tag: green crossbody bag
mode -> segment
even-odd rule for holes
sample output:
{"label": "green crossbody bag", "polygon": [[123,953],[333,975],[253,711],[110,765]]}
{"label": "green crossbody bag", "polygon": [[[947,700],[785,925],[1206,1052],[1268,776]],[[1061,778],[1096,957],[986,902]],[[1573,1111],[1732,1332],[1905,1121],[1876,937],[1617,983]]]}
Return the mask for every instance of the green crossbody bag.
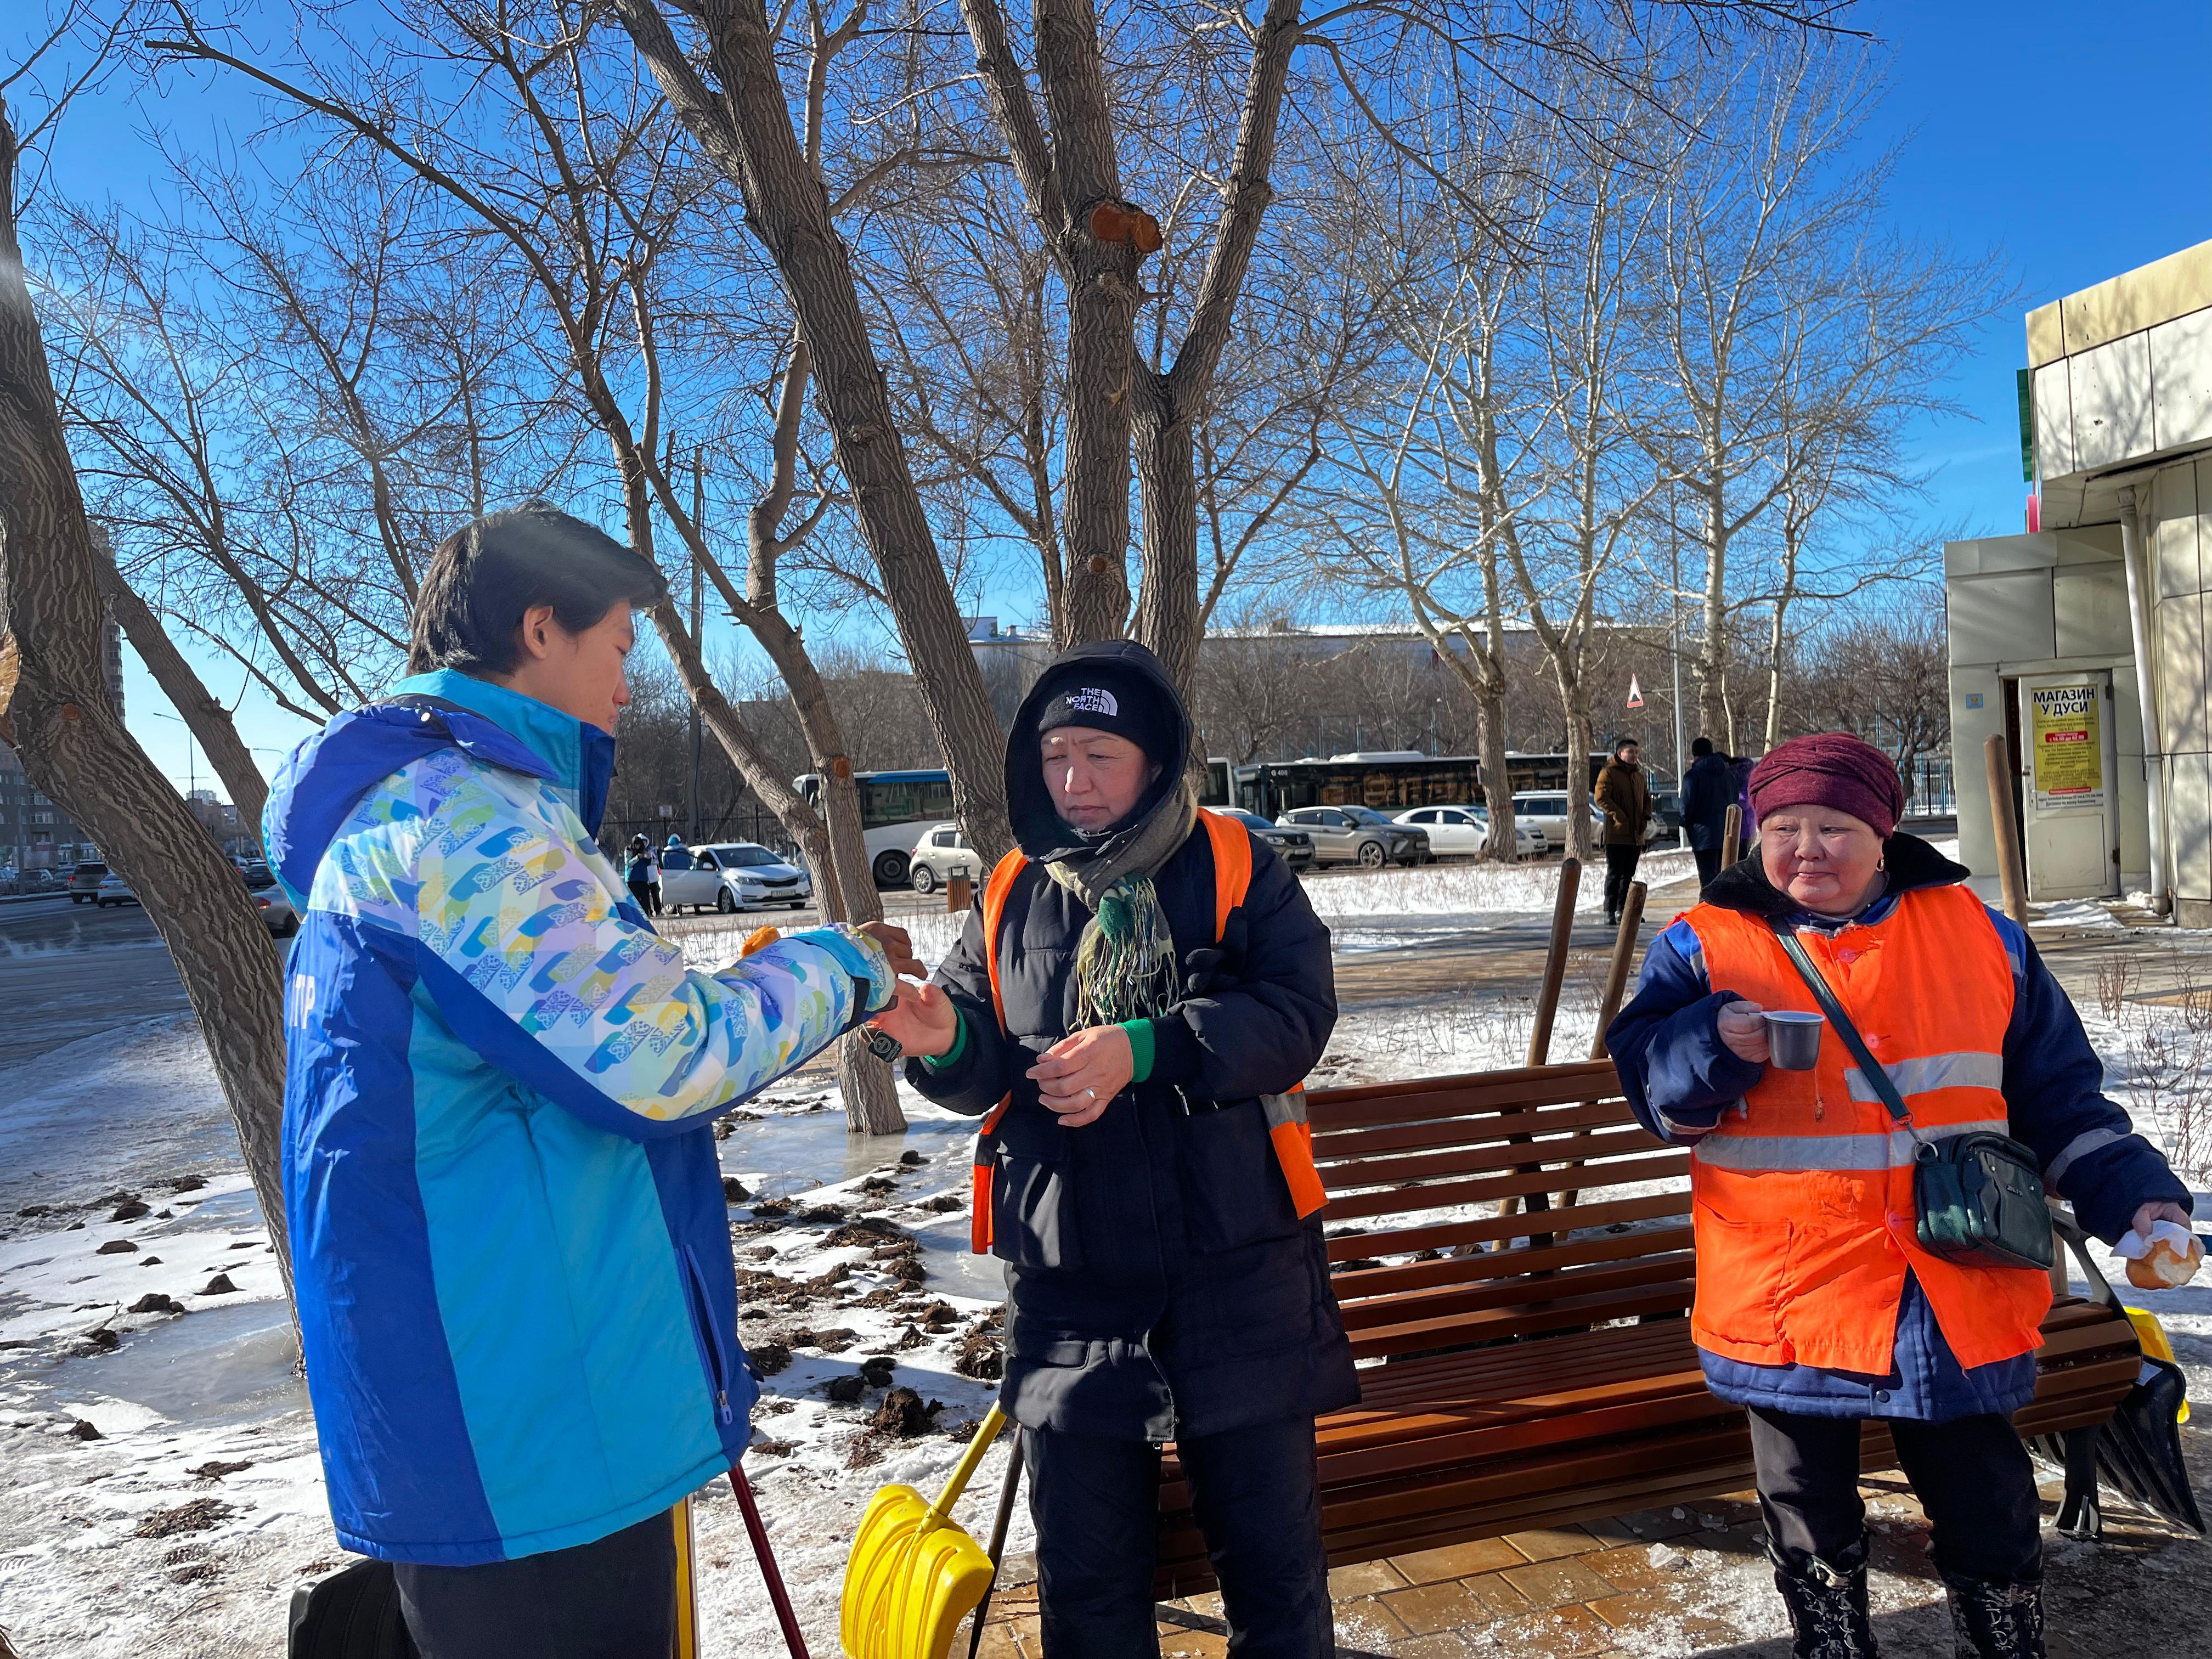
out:
{"label": "green crossbody bag", "polygon": [[2052,1229],[2036,1158],[2029,1148],[2007,1135],[1984,1131],[1928,1139],[1920,1133],[1892,1079],[1872,1054],[1818,968],[1793,933],[1779,923],[1768,923],[1832,1027],[1894,1121],[1916,1143],[1913,1169],[1917,1241],[1931,1255],[1961,1265],[2048,1269],[2054,1257]]}

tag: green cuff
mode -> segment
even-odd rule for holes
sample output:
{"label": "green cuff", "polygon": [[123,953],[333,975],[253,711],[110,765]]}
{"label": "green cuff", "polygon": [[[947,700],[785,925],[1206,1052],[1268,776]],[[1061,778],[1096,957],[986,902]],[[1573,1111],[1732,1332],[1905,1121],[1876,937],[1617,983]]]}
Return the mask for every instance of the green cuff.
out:
{"label": "green cuff", "polygon": [[1155,1037],[1152,1021],[1148,1018],[1121,1022],[1121,1028],[1127,1034],[1133,1057],[1132,1082],[1143,1083],[1149,1078],[1155,1060]]}
{"label": "green cuff", "polygon": [[967,1045],[965,1020],[956,1010],[956,1032],[951,1046],[943,1056],[921,1056],[921,1064],[934,1072],[950,1068],[960,1060]]}

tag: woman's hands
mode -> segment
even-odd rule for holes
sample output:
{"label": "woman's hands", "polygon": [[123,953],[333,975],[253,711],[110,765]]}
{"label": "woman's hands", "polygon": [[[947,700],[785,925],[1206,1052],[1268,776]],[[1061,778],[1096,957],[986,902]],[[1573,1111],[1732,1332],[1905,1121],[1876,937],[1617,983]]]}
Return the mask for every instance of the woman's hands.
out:
{"label": "woman's hands", "polygon": [[2133,1218],[2132,1231],[2148,1238],[2155,1222],[2162,1219],[2174,1223],[2185,1230],[2191,1230],[2192,1219],[2188,1212],[2171,1202],[2154,1202],[2142,1204]]}
{"label": "woman's hands", "polygon": [[1039,1085],[1042,1103],[1060,1115],[1061,1125],[1070,1128],[1082,1127],[1098,1119],[1116,1094],[1133,1079],[1134,1061],[1128,1033],[1118,1024],[1084,1029],[1065,1038],[1048,1050],[1025,1075]]}
{"label": "woman's hands", "polygon": [[1766,1064],[1771,1057],[1767,1030],[1761,1006],[1746,1000],[1739,1000],[1723,1006],[1717,1018],[1717,1032],[1724,1047],[1739,1058],[1755,1064]]}
{"label": "woman's hands", "polygon": [[958,1032],[959,1013],[941,988],[927,981],[917,983],[902,980],[898,985],[896,1003],[867,1022],[868,1028],[883,1031],[898,1042],[905,1056],[939,1058],[951,1048]]}

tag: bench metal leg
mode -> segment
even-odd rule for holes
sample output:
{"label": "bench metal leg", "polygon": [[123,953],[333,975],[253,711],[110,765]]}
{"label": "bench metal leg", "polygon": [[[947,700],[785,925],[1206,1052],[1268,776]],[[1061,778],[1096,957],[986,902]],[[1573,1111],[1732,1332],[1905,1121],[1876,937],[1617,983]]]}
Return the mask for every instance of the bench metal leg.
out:
{"label": "bench metal leg", "polygon": [[2093,1425],[2063,1431],[2064,1495],[2057,1522],[2057,1530],[2070,1537],[2094,1540],[2101,1537],[2101,1511],[2099,1490],[2099,1446],[2102,1425]]}

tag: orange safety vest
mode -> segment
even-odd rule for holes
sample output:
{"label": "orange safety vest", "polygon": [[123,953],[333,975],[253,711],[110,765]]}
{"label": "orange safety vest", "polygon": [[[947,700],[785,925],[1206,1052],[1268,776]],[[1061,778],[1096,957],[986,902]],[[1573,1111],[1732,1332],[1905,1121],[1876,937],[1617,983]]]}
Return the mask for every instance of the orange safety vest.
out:
{"label": "orange safety vest", "polygon": [[[1322,1209],[1327,1198],[1312,1156],[1311,1137],[1300,1082],[1284,1093],[1259,1097],[1268,1120],[1270,1139],[1300,1219]],[[1214,860],[1215,944],[1225,936],[1230,916],[1247,895],[1252,870],[1250,834],[1241,823],[1200,808],[1196,814],[1211,842]],[[994,1006],[1002,1035],[1007,1030],[999,965],[998,939],[1006,902],[1028,860],[1017,848],[1004,856],[989,877],[983,895],[983,939]],[[994,1240],[993,1176],[996,1154],[995,1130],[1012,1100],[1011,1091],[985,1118],[976,1138],[974,1155],[971,1245],[975,1254],[988,1254]]]}
{"label": "orange safety vest", "polygon": [[[1912,1136],[1896,1126],[1832,1030],[1824,1027],[1818,1065],[1811,1073],[1772,1069],[1692,1149],[1697,1285],[1692,1332],[1701,1348],[1737,1360],[1884,1375],[1890,1370],[1899,1307],[1908,1268],[1918,1278],[1938,1326],[1961,1366],[1989,1364],[2033,1350],[2051,1296],[2048,1275],[2039,1269],[1960,1266],[1927,1253],[1917,1242]],[[1882,922],[1798,936],[1900,1093],[1921,1135],[1934,1138],[1979,1130],[2008,1133],[2002,1049],[2015,995],[2009,957],[1984,905],[1962,885],[1910,890]],[[1818,1012],[1814,999],[1764,920],[1703,903],[1686,915],[1703,948],[1707,983],[1773,1009]]]}

